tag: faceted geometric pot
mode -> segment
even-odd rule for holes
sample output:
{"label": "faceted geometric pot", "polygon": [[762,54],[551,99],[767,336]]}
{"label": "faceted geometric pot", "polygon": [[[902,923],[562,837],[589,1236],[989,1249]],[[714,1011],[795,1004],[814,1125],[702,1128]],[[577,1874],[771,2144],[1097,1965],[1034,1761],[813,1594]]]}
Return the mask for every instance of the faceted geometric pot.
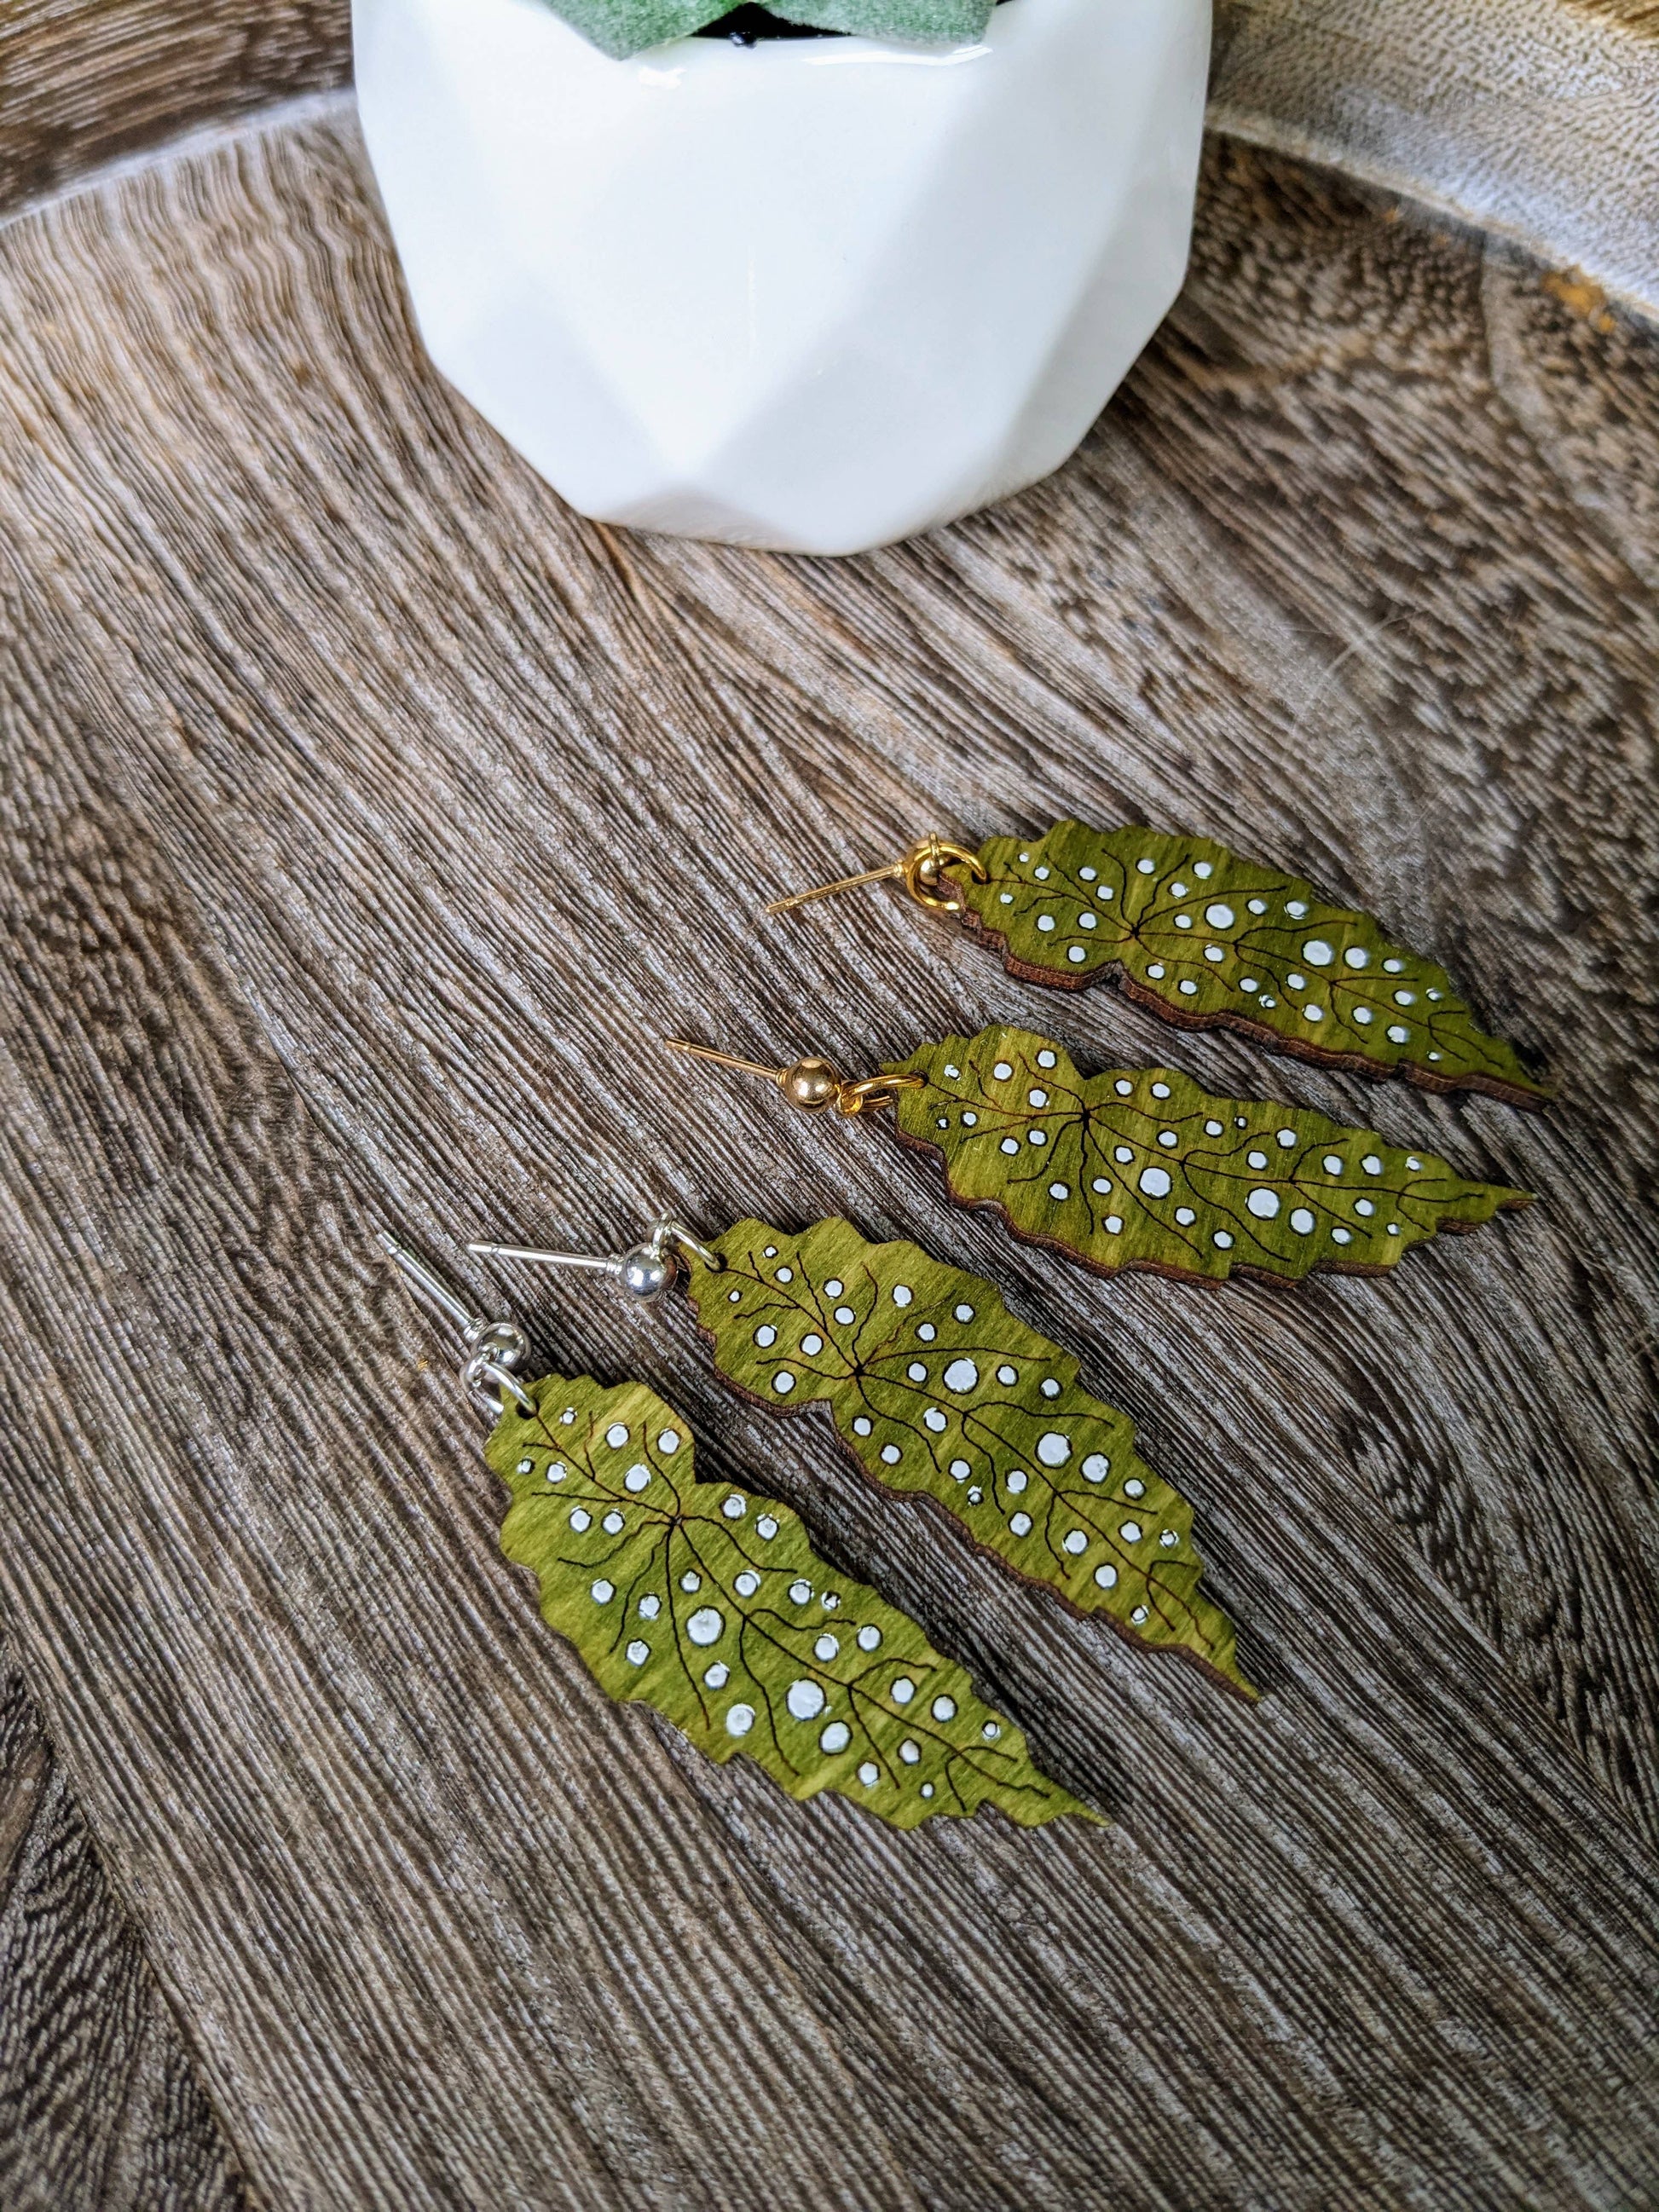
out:
{"label": "faceted geometric pot", "polygon": [[1209,0],[1006,0],[981,42],[943,49],[853,38],[676,41],[623,62],[602,55],[538,0],[356,0],[356,84],[364,132],[426,347],[440,369],[568,501],[586,514],[631,527],[791,550],[842,554],[905,537],[1005,496],[1057,467],[1073,451],[1175,298],[1188,252],[1209,49]]}

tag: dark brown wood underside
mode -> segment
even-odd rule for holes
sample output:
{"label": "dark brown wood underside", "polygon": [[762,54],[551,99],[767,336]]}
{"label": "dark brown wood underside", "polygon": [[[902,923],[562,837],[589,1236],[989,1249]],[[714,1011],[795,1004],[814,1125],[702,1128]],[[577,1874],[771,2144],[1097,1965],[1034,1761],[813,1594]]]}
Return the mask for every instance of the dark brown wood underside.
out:
{"label": "dark brown wood underside", "polygon": [[[11,955],[0,977],[0,1605],[60,1761],[252,2189],[275,2204],[1036,2208],[1626,2207],[1659,2195],[1654,1443],[1654,672],[1659,665],[1659,345],[1631,324],[1577,315],[1526,266],[1273,159],[1212,155],[1188,290],[1130,384],[1066,471],[996,512],[868,560],[820,563],[622,538],[573,518],[422,365],[346,110],[126,177],[0,230],[0,890]],[[549,1365],[649,1381],[694,1423],[705,1463],[797,1503],[829,1553],[913,1609],[1115,1826],[1018,1834],[992,1818],[896,1839],[840,1800],[797,1807],[746,1767],[709,1768],[639,1710],[607,1707],[494,1547],[499,1504],[441,1337],[387,1279],[372,1238],[382,1221],[434,1245],[495,1229],[611,1248],[664,1202],[710,1231],[752,1211],[797,1225],[833,1210],[988,1273],[1139,1423],[1146,1455],[1193,1498],[1213,1589],[1239,1622],[1258,1710],[1065,1613],[909,1506],[878,1498],[808,1425],[769,1423],[717,1389],[689,1318],[528,1278],[513,1285]],[[1175,1048],[1207,1085],[1300,1099],[1540,1194],[1526,1213],[1425,1251],[1395,1279],[1198,1291],[1147,1276],[1100,1283],[954,1208],[887,1145],[702,1080],[655,1043],[688,1029],[743,1051],[872,1066],[920,1035],[1041,1018],[1094,1063],[1170,1058],[1171,1031],[1116,993],[1056,1003],[883,893],[768,923],[766,895],[884,859],[933,824],[970,841],[1072,812],[1194,830],[1295,866],[1432,951],[1560,1084],[1542,1115],[1316,1072],[1211,1032]]]}
{"label": "dark brown wood underside", "polygon": [[133,1921],[112,1894],[90,1835],[9,1650],[0,1642],[0,2204],[18,2212],[240,2212],[247,2199],[173,2016],[158,1989]]}

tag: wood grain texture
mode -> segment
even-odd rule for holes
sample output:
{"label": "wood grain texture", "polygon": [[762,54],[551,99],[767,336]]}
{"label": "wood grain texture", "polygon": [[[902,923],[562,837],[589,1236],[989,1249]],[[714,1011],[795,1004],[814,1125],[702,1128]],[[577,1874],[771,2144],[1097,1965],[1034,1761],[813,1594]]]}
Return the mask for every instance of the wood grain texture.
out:
{"label": "wood grain texture", "polygon": [[0,1643],[0,2200],[10,2212],[238,2212],[246,2201],[234,2164],[198,2082],[176,2024],[150,1973],[135,1928],[109,1890],[90,1838],[10,1655]]}
{"label": "wood grain texture", "polygon": [[275,100],[343,84],[350,78],[349,0],[9,0],[0,10],[0,209],[47,192],[103,162],[141,151],[168,137],[222,123]]}
{"label": "wood grain texture", "polygon": [[[126,176],[1,231],[1,894],[13,955],[0,978],[0,1595],[61,1755],[252,2185],[281,2205],[1628,2208],[1659,2194],[1654,1446],[1654,751],[1659,348],[1632,324],[1581,319],[1523,263],[1422,229],[1382,201],[1242,151],[1211,160],[1192,283],[1161,337],[1072,466],[1018,501],[905,548],[827,563],[623,538],[574,519],[422,366],[345,110]],[[692,1421],[705,1474],[740,1474],[801,1510],[820,1548],[908,1610],[1115,1827],[953,1823],[896,1838],[834,1799],[803,1806],[601,1697],[495,1547],[501,1501],[438,1338],[376,1264],[379,1221],[434,1243],[501,1228],[612,1247],[664,1200],[711,1231],[751,1211],[799,1226],[831,1211],[997,1278],[1018,1314],[1072,1346],[1185,1497],[1260,1708],[1075,1620],[715,1383],[683,1305],[640,1311],[526,1279],[547,1364],[658,1388]],[[1436,953],[1562,1087],[1544,1115],[1358,1083],[1194,1035],[1180,1056],[1212,1090],[1279,1092],[1540,1196],[1500,1233],[1434,1247],[1389,1284],[1322,1279],[1291,1292],[1087,1278],[952,1208],[859,1129],[789,1123],[675,1066],[653,1041],[678,1030],[872,1066],[914,1036],[1033,1018],[1032,994],[961,939],[879,897],[768,925],[763,895],[886,857],[931,823],[973,839],[1067,812],[1194,829],[1292,865]],[[1066,1037],[1091,1066],[1169,1059],[1170,1031],[1118,996],[1066,1003]]]}
{"label": "wood grain texture", "polygon": [[1430,11],[1402,0],[1218,0],[1210,115],[1212,128],[1251,143],[1336,165],[1355,178],[1401,192],[1586,272],[1595,284],[1651,315],[1659,313],[1659,15],[1650,0],[1443,0]]}

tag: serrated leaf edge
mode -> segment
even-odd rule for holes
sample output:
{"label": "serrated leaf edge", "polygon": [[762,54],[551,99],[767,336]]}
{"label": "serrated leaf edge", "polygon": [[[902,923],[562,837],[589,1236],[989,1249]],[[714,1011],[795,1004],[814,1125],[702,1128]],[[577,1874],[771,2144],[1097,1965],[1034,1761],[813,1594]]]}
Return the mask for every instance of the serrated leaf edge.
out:
{"label": "serrated leaf edge", "polygon": [[[896,1832],[908,1832],[937,1819],[972,1819],[988,1806],[1016,1829],[1032,1831],[1056,1818],[1076,1817],[1097,1826],[1110,1825],[1099,1814],[1038,1767],[1021,1728],[1002,1722],[1030,1769],[1054,1797],[1038,1820],[1024,1820],[994,1792],[1020,1786],[994,1782],[977,1803],[905,1802],[896,1814],[885,1811],[836,1779],[801,1774],[790,1780],[745,1749],[741,1737],[702,1743],[647,1690],[610,1689],[578,1641],[549,1609],[557,1600],[549,1595],[542,1570],[507,1542],[508,1526],[526,1509],[555,1498],[520,1493],[491,1455],[510,1459],[516,1451],[569,1451],[544,1416],[540,1436],[507,1443],[509,1432],[529,1423],[509,1409],[485,1441],[483,1455],[509,1498],[497,1536],[502,1555],[511,1566],[528,1575],[535,1585],[538,1612],[547,1628],[568,1645],[601,1695],[613,1704],[637,1705],[651,1713],[694,1753],[718,1765],[742,1758],[772,1786],[799,1804],[823,1794],[842,1797],[862,1814]],[[884,1594],[823,1560],[810,1529],[795,1510],[734,1481],[708,1480],[696,1472],[696,1438],[691,1439],[691,1488],[741,1494],[760,1518],[779,1515],[796,1525],[815,1568],[843,1586],[842,1600],[866,1598],[915,1631],[928,1659],[963,1677],[973,1697],[985,1706],[967,1667],[935,1650],[924,1626]],[[602,1384],[591,1376],[568,1377],[550,1372],[526,1385],[541,1416],[544,1401],[560,1395],[591,1393],[596,1406],[635,1389],[656,1408],[666,1424],[690,1434],[689,1423],[646,1383]]]}
{"label": "serrated leaf edge", "polygon": [[[1438,1095],[1474,1092],[1518,1108],[1540,1111],[1554,1102],[1550,1086],[1530,1079],[1522,1087],[1477,1070],[1457,1079],[1443,1076],[1417,1060],[1405,1060],[1386,1066],[1362,1054],[1328,1049],[1228,1008],[1189,1014],[1136,978],[1120,958],[1107,959],[1082,975],[1019,959],[1011,950],[1009,939],[963,899],[954,912],[958,925],[1002,961],[1006,971],[1018,980],[1078,994],[1109,980],[1127,997],[1173,1027],[1192,1032],[1229,1029],[1266,1049],[1326,1068],[1350,1072],[1376,1081],[1391,1081],[1402,1075],[1415,1086]],[[1066,823],[1060,821],[1032,839],[1037,844]],[[1305,887],[1324,905],[1337,907],[1311,885]],[[1123,824],[1121,828],[1146,827],[1148,836],[1164,836],[1146,825]],[[1286,876],[1286,881],[1303,888],[1303,879]],[[1363,908],[1338,908],[1344,912],[1364,914]],[[1486,1030],[1494,1042],[1508,1042]]]}
{"label": "serrated leaf edge", "polygon": [[[1038,1591],[1077,1620],[1107,1626],[1133,1650],[1143,1656],[1187,1662],[1203,1675],[1254,1706],[1263,1694],[1237,1667],[1237,1628],[1228,1613],[1205,1589],[1206,1602],[1227,1632],[1224,1650],[1236,1669],[1231,1674],[1188,1644],[1150,1642],[1106,1607],[1080,1607],[1054,1583],[1024,1571],[1003,1553],[975,1535],[969,1523],[945,1501],[922,1488],[899,1489],[882,1480],[842,1431],[830,1404],[821,1398],[788,1404],[750,1389],[719,1364],[719,1333],[705,1325],[694,1298],[694,1325],[708,1346],[722,1383],[738,1397],[776,1418],[810,1419],[817,1414],[820,1427],[826,1427],[836,1448],[865,1483],[882,1499],[936,1512],[945,1525],[965,1539],[972,1551],[1024,1586]],[[989,1279],[960,1270],[1005,1307],[1000,1291]],[[1194,1551],[1200,1570],[1200,1589],[1204,1588],[1208,1566],[1194,1544]],[[906,1239],[886,1240],[915,1250],[923,1261],[931,1256]],[[1060,1346],[1052,1346],[1063,1358],[1069,1358]]]}
{"label": "serrated leaf edge", "polygon": [[[996,1215],[1016,1241],[1064,1256],[1103,1280],[1131,1273],[1150,1273],[1164,1279],[1222,1291],[1232,1279],[1259,1279],[1278,1289],[1291,1289],[1317,1273],[1370,1278],[1393,1277],[1401,1261],[1376,1263],[1318,1258],[1299,1274],[1285,1274],[1246,1260],[1232,1263],[1224,1275],[1212,1275],[1164,1264],[1150,1258],[1131,1257],[1115,1263],[1101,1261],[1062,1237],[1048,1237],[1021,1225],[1000,1198],[963,1194],[952,1178],[951,1156],[939,1146],[906,1129],[896,1113],[890,1121],[892,1134],[903,1148],[934,1160],[940,1167],[951,1200],[964,1211]],[[1122,1074],[1152,1076],[1183,1070],[1105,1068],[1087,1078],[1079,1075],[1066,1046],[1038,1032],[1022,1032],[1061,1054],[1080,1083],[1091,1083]],[[1400,1258],[1442,1236],[1475,1233],[1487,1222],[1443,1218],[1404,1249]],[[1492,1213],[1522,1211],[1535,1202],[1535,1194],[1503,1185],[1483,1185],[1484,1188],[1504,1193],[1493,1204]],[[1397,1150],[1375,1132],[1336,1124],[1345,1137],[1370,1137],[1387,1150]],[[1279,1102],[1225,1098],[1212,1093],[1218,1105],[1263,1105]],[[882,1063],[883,1074],[906,1071],[908,1060]],[[962,1041],[972,1044],[988,1032]],[[1291,1106],[1289,1113],[1315,1110]],[[940,1048],[954,1040],[934,1041]]]}

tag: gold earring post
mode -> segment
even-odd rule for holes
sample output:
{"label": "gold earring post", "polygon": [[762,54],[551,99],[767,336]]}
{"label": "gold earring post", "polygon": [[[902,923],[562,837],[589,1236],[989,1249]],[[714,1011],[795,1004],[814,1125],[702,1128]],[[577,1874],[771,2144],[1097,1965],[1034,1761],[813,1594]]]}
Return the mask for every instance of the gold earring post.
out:
{"label": "gold earring post", "polygon": [[843,878],[767,902],[763,911],[769,915],[777,915],[793,911],[809,903],[853,890],[885,881],[902,879],[905,872],[905,862],[902,860],[885,866]]}
{"label": "gold earring post", "polygon": [[747,1073],[780,1084],[789,1071],[786,1068],[775,1067],[720,1051],[706,1046],[676,1038],[661,1040],[668,1048],[702,1059],[736,1072]]}
{"label": "gold earring post", "polygon": [[890,1103],[900,1090],[921,1085],[924,1079],[916,1075],[880,1075],[850,1083],[843,1080],[835,1065],[820,1057],[808,1056],[786,1066],[771,1066],[681,1039],[663,1039],[665,1048],[738,1072],[756,1075],[775,1085],[792,1106],[811,1113],[833,1106],[844,1116],[853,1117]]}
{"label": "gold earring post", "polygon": [[837,1070],[828,1060],[806,1057],[787,1066],[772,1066],[680,1039],[664,1039],[667,1048],[737,1072],[752,1074],[775,1085],[792,1105],[808,1112],[841,1103],[844,1087]]}
{"label": "gold earring post", "polygon": [[775,915],[793,911],[807,904],[851,890],[887,881],[902,881],[911,897],[928,910],[954,913],[961,912],[962,900],[949,896],[941,872],[946,866],[964,868],[975,881],[985,881],[987,872],[978,855],[931,832],[915,842],[902,858],[886,866],[768,902],[764,912]]}

